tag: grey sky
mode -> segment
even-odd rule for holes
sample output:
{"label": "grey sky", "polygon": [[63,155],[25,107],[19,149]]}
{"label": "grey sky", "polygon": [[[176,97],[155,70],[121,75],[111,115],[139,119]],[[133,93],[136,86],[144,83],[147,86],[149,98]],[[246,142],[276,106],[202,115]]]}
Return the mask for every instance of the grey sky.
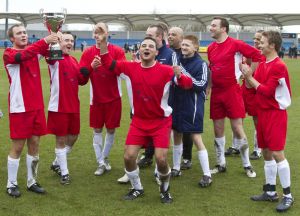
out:
{"label": "grey sky", "polygon": [[[40,8],[44,8],[48,10],[59,10],[63,7],[68,9],[69,13],[151,13],[155,11],[158,13],[201,13],[205,14],[210,13],[221,13],[219,14],[228,13],[299,13],[298,7],[295,5],[297,1],[293,0],[285,0],[283,4],[277,4],[272,0],[253,0],[249,1],[237,0],[213,0],[215,1],[207,0],[173,0],[171,5],[170,1],[156,0],[108,0],[110,1],[88,0],[81,1],[73,0],[9,0],[9,12],[27,12],[29,13],[38,12]],[[0,0],[1,4],[1,12],[5,12],[5,6],[6,0]],[[104,7],[100,2],[104,2]]]}
{"label": "grey sky", "polygon": [[[127,14],[134,13],[173,13],[182,14],[193,13],[212,14],[257,13],[299,13],[299,7],[297,7],[296,0],[285,0],[284,4],[280,4],[273,0],[250,0],[252,1],[237,0],[173,0],[171,5],[170,1],[158,0],[111,0],[107,1],[101,0],[85,0],[81,1],[73,0],[8,0],[9,4],[9,12],[38,13],[41,8],[43,8],[47,11],[56,12],[61,11],[61,8],[66,8],[69,13],[96,13],[107,14],[112,13],[116,14],[121,13]],[[0,12],[5,12],[6,0],[0,0]],[[292,27],[284,27],[290,32],[296,32],[300,33],[300,28]]]}

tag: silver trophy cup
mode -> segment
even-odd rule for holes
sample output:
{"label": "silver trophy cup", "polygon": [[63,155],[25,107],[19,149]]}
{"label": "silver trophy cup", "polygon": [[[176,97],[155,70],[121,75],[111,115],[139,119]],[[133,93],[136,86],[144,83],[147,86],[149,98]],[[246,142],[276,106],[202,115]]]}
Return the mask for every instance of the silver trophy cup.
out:
{"label": "silver trophy cup", "polygon": [[[66,17],[66,9],[63,9],[62,12],[54,13],[49,12],[45,13],[44,10],[45,9],[40,9],[40,15],[43,20],[44,25],[45,25],[49,32],[51,32],[51,31],[56,33],[61,29],[62,25],[65,21]],[[50,44],[49,49],[50,49],[49,58],[47,59],[52,60],[62,60],[63,58],[63,54],[58,43],[54,44]]]}

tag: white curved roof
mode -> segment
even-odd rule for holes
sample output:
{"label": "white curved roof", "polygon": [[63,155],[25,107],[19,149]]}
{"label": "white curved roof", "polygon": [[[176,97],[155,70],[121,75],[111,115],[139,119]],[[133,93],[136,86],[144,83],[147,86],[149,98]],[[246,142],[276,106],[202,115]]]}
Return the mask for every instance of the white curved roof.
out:
{"label": "white curved roof", "polygon": [[[119,23],[127,26],[133,30],[135,25],[143,24],[152,24],[158,22],[164,22],[170,26],[174,25],[187,24],[203,25],[201,26],[205,27],[210,24],[213,17],[217,16],[221,16],[229,19],[231,25],[248,26],[275,26],[280,27],[292,25],[300,25],[300,14],[222,14],[224,15],[216,14],[67,14],[65,23],[68,24],[77,23],[81,23],[94,24],[98,22],[115,23]],[[0,15],[0,19],[7,18],[16,20],[21,22],[25,24],[41,23],[42,21],[40,14],[36,13],[8,13],[2,12]]]}

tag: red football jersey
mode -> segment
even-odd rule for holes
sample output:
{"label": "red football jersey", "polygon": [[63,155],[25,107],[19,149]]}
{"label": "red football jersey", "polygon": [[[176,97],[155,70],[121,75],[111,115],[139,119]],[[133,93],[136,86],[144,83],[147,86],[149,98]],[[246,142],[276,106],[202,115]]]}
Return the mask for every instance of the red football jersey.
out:
{"label": "red football jersey", "polygon": [[[91,64],[95,56],[100,56],[100,49],[94,46],[88,48],[84,51],[80,60],[80,68],[86,67],[90,72],[89,76],[91,81],[90,92],[90,105],[96,105],[100,103],[107,103],[115,100],[121,97],[122,94],[121,89],[121,79],[117,76],[108,70],[101,66],[94,70],[92,69]],[[116,60],[125,60],[125,56],[124,51],[119,47],[108,43],[108,50],[111,54],[112,58]]]}
{"label": "red football jersey", "polygon": [[260,84],[256,91],[256,99],[258,108],[263,109],[276,109],[285,110],[291,103],[291,91],[289,77],[287,68],[284,62],[277,56],[274,60],[268,61],[260,63],[255,73],[254,77]]}
{"label": "red football jersey", "polygon": [[42,39],[31,45],[22,50],[18,50],[13,48],[8,48],[4,51],[3,58],[5,69],[6,69],[10,85],[8,100],[9,102],[9,113],[19,113],[42,109],[44,108],[41,79],[40,73],[39,60],[44,57],[41,55],[46,55],[48,47],[48,44]]}
{"label": "red football jersey", "polygon": [[[119,75],[122,73],[130,82],[132,90],[129,93],[129,97],[131,101],[130,104],[133,104],[133,117],[132,124],[137,124],[138,127],[150,129],[155,128],[161,123],[162,118],[171,116],[172,108],[168,104],[169,92],[169,88],[172,82],[174,75],[173,68],[167,65],[163,65],[157,62],[153,66],[145,68],[139,63],[135,62],[117,61],[113,73]],[[192,86],[192,79],[182,74],[181,79],[177,81],[178,85],[191,88]],[[100,56],[103,65],[108,69],[112,64],[112,59],[109,53]]]}
{"label": "red football jersey", "polygon": [[242,60],[243,56],[252,60],[252,62],[261,62],[261,55],[259,50],[249,45],[242,41],[229,37],[225,41],[221,43],[213,42],[208,48],[208,55],[209,65],[211,72],[211,76],[212,88],[225,88],[230,87],[237,84],[240,75],[239,64]]}
{"label": "red football jersey", "polygon": [[64,60],[54,61],[48,61],[48,65],[50,78],[50,97],[49,101],[48,110],[53,112],[72,113],[79,113],[79,106],[78,89],[79,91],[78,85],[84,83],[81,75],[79,71],[79,65],[76,59],[69,55],[63,54]]}

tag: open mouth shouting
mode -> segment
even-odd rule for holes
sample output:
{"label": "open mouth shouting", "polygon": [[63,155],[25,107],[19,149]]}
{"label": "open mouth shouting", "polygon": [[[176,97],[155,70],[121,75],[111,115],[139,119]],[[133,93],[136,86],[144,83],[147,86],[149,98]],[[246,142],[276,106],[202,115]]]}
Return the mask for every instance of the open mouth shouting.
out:
{"label": "open mouth shouting", "polygon": [[144,51],[143,54],[145,57],[149,57],[150,53],[149,51]]}

